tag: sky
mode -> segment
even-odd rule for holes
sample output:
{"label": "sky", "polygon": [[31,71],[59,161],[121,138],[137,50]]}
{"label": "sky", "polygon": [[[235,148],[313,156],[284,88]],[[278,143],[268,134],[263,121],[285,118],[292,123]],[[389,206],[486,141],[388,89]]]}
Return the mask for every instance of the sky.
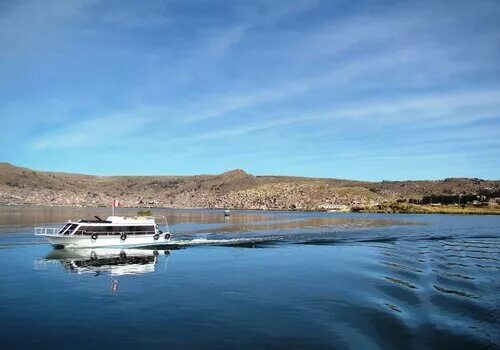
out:
{"label": "sky", "polygon": [[287,175],[371,180],[438,179],[455,176],[500,179],[500,1],[321,1],[317,0],[195,1],[0,0],[0,160],[35,169],[105,175],[183,175],[224,172],[237,167],[256,175]]}

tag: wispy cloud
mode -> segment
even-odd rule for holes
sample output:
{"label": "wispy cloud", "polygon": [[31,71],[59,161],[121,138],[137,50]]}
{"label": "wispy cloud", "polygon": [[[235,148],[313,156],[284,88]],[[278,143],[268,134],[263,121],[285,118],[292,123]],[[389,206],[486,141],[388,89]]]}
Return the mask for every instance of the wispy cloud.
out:
{"label": "wispy cloud", "polygon": [[[375,53],[371,55],[339,62],[321,73],[317,73],[295,80],[274,82],[269,86],[259,89],[222,92],[212,96],[205,100],[201,99],[193,104],[173,113],[185,122],[194,122],[224,116],[231,112],[257,107],[276,102],[284,101],[319,91],[330,90],[328,102],[336,101],[340,102],[344,99],[345,91],[354,92],[366,90],[387,89],[391,87],[398,88],[402,86],[413,88],[419,88],[428,85],[439,79],[442,72],[442,65],[434,65],[437,61],[446,66],[446,75],[453,75],[464,74],[471,68],[470,64],[459,62],[450,62],[443,55],[443,49],[424,45],[422,47],[404,48],[398,48]],[[418,67],[424,69],[420,75],[415,76],[411,71]]]}
{"label": "wispy cloud", "polygon": [[112,147],[119,145],[126,145],[130,143],[130,138],[143,134],[145,130],[145,126],[151,122],[150,118],[138,115],[132,117],[125,114],[118,114],[90,120],[86,120],[47,134],[34,140],[31,144],[34,150],[75,148],[76,147],[87,149],[91,148]]}
{"label": "wispy cloud", "polygon": [[481,90],[479,91],[461,91],[438,94],[429,94],[425,93],[408,96],[372,101],[357,101],[356,105],[339,107],[334,105],[321,111],[299,112],[284,113],[271,115],[264,113],[265,120],[256,120],[252,123],[223,129],[219,127],[213,131],[194,134],[182,139],[188,141],[194,137],[198,140],[223,138],[230,136],[247,134],[259,131],[285,127],[294,124],[301,124],[313,122],[334,122],[341,127],[343,123],[351,121],[362,123],[365,129],[371,125],[416,125],[420,127],[431,124],[437,126],[450,126],[485,118],[485,115],[496,115],[500,107],[500,90]]}

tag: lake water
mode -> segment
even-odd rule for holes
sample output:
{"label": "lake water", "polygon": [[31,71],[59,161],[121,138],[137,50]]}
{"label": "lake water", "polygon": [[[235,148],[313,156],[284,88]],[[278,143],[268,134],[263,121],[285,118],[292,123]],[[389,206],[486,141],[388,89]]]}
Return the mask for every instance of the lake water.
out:
{"label": "lake water", "polygon": [[[371,349],[434,348],[439,349],[498,348],[500,343],[500,216],[395,215],[235,211],[226,219],[221,210],[155,210],[154,214],[167,215],[173,244],[152,249],[106,249],[82,250],[54,249],[41,238],[33,236],[33,226],[59,226],[68,219],[106,217],[110,209],[16,207],[0,207],[0,348],[74,349],[203,348],[338,348]],[[133,210],[120,209],[118,214],[135,214]]]}

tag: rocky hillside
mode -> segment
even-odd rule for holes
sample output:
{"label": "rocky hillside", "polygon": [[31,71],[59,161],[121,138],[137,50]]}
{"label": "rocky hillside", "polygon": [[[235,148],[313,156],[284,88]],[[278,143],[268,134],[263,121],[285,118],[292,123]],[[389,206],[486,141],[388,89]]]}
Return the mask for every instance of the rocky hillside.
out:
{"label": "rocky hillside", "polygon": [[500,196],[500,181],[489,181],[477,179],[448,179],[437,181],[366,182],[334,179],[269,176],[253,176],[242,170],[234,170],[218,175],[176,176],[97,176],[36,171],[11,165],[7,163],[0,163],[0,204],[72,205],[83,206],[109,206],[113,199],[120,199],[125,206],[134,207],[209,208],[271,209],[284,210],[315,210],[348,209],[375,207],[379,208],[390,203],[417,202],[428,196],[451,198],[455,195],[470,195],[469,199],[479,198],[486,202]]}

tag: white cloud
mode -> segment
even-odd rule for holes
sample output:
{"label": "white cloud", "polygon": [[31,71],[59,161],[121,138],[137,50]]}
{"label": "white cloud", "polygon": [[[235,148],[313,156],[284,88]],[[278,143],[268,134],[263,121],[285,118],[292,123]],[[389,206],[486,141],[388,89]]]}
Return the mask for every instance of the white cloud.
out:
{"label": "white cloud", "polygon": [[32,148],[36,150],[53,149],[62,149],[76,147],[84,148],[105,146],[112,147],[122,144],[130,144],[130,138],[143,135],[145,126],[153,120],[151,118],[138,115],[136,116],[131,116],[127,114],[116,114],[99,118],[83,121],[40,137],[31,143]]}
{"label": "white cloud", "polygon": [[[357,105],[341,107],[333,107],[327,112],[318,112],[310,111],[287,113],[269,115],[262,113],[259,118],[250,123],[221,129],[219,123],[214,130],[197,133],[190,133],[189,136],[179,137],[172,140],[178,142],[189,142],[193,140],[213,140],[222,139],[233,136],[241,136],[261,131],[280,129],[291,125],[316,123],[316,124],[334,123],[335,128],[340,130],[355,125],[361,130],[368,130],[376,127],[405,125],[411,128],[420,127],[447,127],[477,120],[490,116],[495,116],[500,107],[500,90],[486,90],[482,91],[462,91],[439,94],[424,94],[387,99],[373,102],[359,100]],[[469,108],[470,112],[463,112]]]}

